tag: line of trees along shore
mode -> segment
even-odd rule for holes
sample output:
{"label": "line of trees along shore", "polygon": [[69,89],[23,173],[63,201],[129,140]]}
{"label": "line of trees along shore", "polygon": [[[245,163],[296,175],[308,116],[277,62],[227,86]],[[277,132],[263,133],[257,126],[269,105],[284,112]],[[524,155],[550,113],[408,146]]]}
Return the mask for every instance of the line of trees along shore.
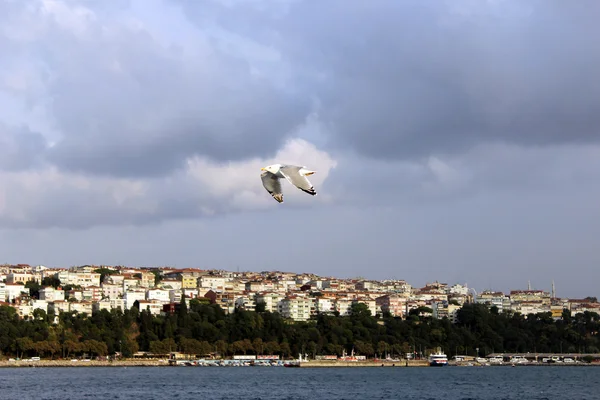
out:
{"label": "line of trees along shore", "polygon": [[400,357],[413,352],[425,354],[440,346],[449,356],[457,354],[482,356],[493,352],[598,353],[600,346],[600,316],[596,313],[585,312],[572,317],[567,310],[559,320],[553,319],[550,313],[531,314],[527,318],[517,313],[498,313],[497,309],[478,304],[466,304],[457,313],[458,322],[454,324],[447,319],[440,320],[422,316],[423,309],[412,310],[405,320],[385,315],[381,318],[374,318],[364,304],[354,304],[350,316],[317,315],[314,320],[303,322],[287,321],[277,313],[259,311],[265,308],[259,303],[257,312],[240,310],[228,315],[217,305],[198,299],[184,299],[175,313],[155,317],[145,310],[140,311],[135,307],[129,310],[101,310],[89,316],[61,312],[55,324],[55,316],[40,310],[34,310],[34,317],[28,320],[20,319],[12,306],[0,306],[0,351],[4,357],[26,357],[36,355],[49,358],[110,355],[120,352],[126,358],[141,350],[161,355],[173,351],[197,355],[204,355],[215,352],[224,357],[236,354],[276,354],[286,357],[296,357],[301,353],[312,357],[323,354],[349,354],[353,348],[355,353],[372,357]]}

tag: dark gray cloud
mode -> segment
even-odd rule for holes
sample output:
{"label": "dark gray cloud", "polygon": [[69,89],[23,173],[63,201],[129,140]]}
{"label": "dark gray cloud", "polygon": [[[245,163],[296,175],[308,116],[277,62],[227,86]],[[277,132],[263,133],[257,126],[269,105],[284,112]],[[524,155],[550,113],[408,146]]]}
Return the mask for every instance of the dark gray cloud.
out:
{"label": "dark gray cloud", "polygon": [[[255,74],[248,59],[211,45],[207,35],[197,31],[196,43],[191,49],[160,43],[148,31],[131,27],[115,18],[116,10],[95,9],[93,17],[85,18],[80,15],[67,15],[68,11],[60,9],[49,17],[38,12],[32,20],[39,20],[43,32],[32,42],[21,43],[35,56],[23,56],[23,63],[31,62],[42,63],[46,78],[45,96],[51,99],[50,110],[55,127],[62,135],[47,156],[51,162],[67,170],[117,176],[147,176],[164,175],[181,166],[186,157],[198,154],[220,161],[272,155],[281,146],[291,130],[302,123],[311,108],[311,99],[275,85],[268,76]],[[95,5],[81,2],[87,7]]]}
{"label": "dark gray cloud", "polygon": [[14,127],[5,125],[0,120],[0,170],[13,171],[17,171],[32,168],[40,165],[43,155],[47,148],[46,140],[42,134],[32,131],[27,127]]}
{"label": "dark gray cloud", "polygon": [[[324,2],[302,1],[290,2],[289,13],[276,17],[264,13],[251,3],[242,3],[239,8],[222,6],[220,22],[230,30],[274,44],[291,63],[313,73],[312,88],[322,102],[321,116],[334,126],[335,145],[353,148],[370,157],[391,159],[408,158],[439,152],[455,152],[484,141],[503,141],[527,145],[572,142],[600,141],[600,48],[596,44],[600,29],[595,16],[600,15],[600,5],[594,1],[571,2],[531,1],[462,2],[448,1],[425,2],[419,1],[330,1]],[[198,18],[205,5],[185,2],[191,18]]]}

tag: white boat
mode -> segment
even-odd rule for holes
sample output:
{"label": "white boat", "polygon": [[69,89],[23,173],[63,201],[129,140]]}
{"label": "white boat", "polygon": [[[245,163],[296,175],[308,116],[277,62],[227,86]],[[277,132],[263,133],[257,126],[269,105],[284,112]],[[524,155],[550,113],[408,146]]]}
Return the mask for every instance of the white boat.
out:
{"label": "white boat", "polygon": [[447,355],[442,352],[438,350],[438,352],[429,355],[429,365],[432,366],[444,366],[448,365],[448,362]]}
{"label": "white boat", "polygon": [[516,355],[510,358],[510,363],[513,364],[525,364],[529,362],[529,360],[524,357],[519,355]]}

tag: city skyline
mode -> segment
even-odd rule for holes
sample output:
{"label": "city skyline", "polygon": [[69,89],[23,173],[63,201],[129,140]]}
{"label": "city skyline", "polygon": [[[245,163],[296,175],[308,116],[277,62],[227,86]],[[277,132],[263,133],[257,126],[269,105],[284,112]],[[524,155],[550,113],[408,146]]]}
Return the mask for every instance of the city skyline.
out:
{"label": "city skyline", "polygon": [[33,267],[34,265],[41,266],[52,269],[62,269],[66,270],[81,267],[87,265],[99,268],[105,267],[112,268],[117,268],[115,267],[147,270],[158,269],[195,270],[208,272],[211,271],[223,271],[229,273],[254,274],[275,273],[303,275],[313,275],[321,279],[332,279],[362,281],[374,281],[378,282],[389,281],[404,281],[414,288],[423,288],[429,285],[442,284],[451,286],[456,285],[461,285],[469,288],[469,290],[475,290],[476,295],[485,292],[501,292],[508,295],[511,291],[543,291],[550,294],[552,298],[560,298],[583,299],[587,297],[598,297],[598,293],[581,293],[561,294],[557,288],[553,279],[548,286],[542,284],[534,285],[529,279],[524,286],[518,286],[502,288],[491,285],[478,287],[471,285],[467,282],[461,282],[455,281],[451,282],[435,279],[430,279],[423,282],[415,283],[400,277],[390,276],[378,278],[374,278],[362,275],[350,276],[343,276],[321,275],[310,271],[270,270],[250,270],[237,268],[236,270],[223,268],[218,268],[178,267],[174,265],[165,265],[143,266],[112,264],[98,264],[90,263],[78,265],[61,266],[40,264],[16,263],[12,264],[3,262],[0,266],[15,266],[19,265]]}
{"label": "city skyline", "polygon": [[[546,287],[554,280],[558,294],[566,296],[598,296],[600,217],[600,49],[594,40],[600,33],[596,18],[600,3],[592,1],[439,1],[432,5],[417,0],[369,2],[332,0],[321,5],[309,0],[133,0],[125,2],[32,0],[0,2],[0,123],[0,262],[61,266],[93,264],[152,265],[228,269],[309,271],[328,276],[396,277],[417,284],[435,279],[486,288]],[[301,164],[317,172],[310,179],[319,194],[313,198],[292,187],[286,189],[286,202],[278,205],[262,187],[259,168],[275,163]]]}

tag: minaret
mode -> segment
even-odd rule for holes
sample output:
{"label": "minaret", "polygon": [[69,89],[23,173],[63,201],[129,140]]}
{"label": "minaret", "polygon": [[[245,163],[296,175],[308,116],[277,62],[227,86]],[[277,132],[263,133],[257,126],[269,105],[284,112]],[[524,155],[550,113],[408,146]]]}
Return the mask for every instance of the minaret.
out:
{"label": "minaret", "polygon": [[531,291],[531,285],[529,279],[528,282],[528,291]]}
{"label": "minaret", "polygon": [[554,280],[552,280],[552,296],[550,297],[555,298],[556,298],[555,287]]}

